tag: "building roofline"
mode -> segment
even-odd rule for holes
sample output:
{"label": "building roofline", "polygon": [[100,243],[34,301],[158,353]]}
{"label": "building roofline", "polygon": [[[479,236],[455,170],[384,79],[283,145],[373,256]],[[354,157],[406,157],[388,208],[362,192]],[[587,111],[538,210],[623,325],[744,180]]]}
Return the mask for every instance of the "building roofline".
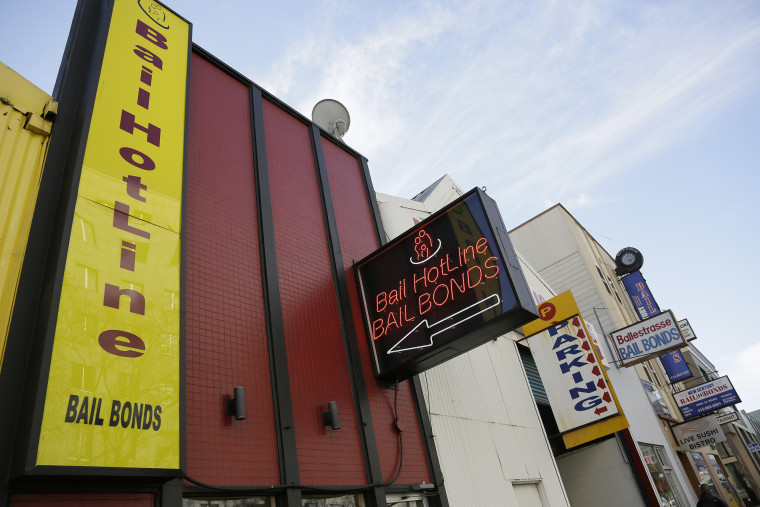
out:
{"label": "building roofline", "polygon": [[614,260],[615,256],[611,255],[601,243],[567,210],[561,203],[557,203],[512,229],[508,233],[510,234],[515,231],[555,209],[558,208],[565,212],[577,225],[582,230],[612,259]]}

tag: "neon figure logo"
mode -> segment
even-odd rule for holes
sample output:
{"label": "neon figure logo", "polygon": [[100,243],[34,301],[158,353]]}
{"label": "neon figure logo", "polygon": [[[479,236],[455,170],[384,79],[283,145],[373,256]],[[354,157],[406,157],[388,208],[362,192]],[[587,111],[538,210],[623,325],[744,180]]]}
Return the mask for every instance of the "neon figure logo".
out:
{"label": "neon figure logo", "polygon": [[440,239],[437,240],[438,244],[436,250],[431,253],[431,251],[434,245],[434,242],[430,235],[424,229],[419,231],[414,240],[414,244],[415,258],[410,257],[410,263],[417,265],[423,264],[432,258],[440,251],[442,244]]}

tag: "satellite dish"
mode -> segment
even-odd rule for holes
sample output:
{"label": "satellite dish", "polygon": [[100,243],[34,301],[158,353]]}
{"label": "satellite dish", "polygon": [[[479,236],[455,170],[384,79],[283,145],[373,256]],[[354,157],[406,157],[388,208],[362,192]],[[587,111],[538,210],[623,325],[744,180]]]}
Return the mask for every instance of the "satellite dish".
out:
{"label": "satellite dish", "polygon": [[348,130],[350,125],[350,116],[345,106],[336,100],[330,99],[323,99],[316,104],[312,111],[312,120],[319,126],[341,140],[343,136]]}

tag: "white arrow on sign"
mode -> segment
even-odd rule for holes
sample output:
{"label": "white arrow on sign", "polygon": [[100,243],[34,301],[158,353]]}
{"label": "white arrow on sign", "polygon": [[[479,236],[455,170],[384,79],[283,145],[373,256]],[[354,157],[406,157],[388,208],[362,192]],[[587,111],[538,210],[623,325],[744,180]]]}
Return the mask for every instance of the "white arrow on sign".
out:
{"label": "white arrow on sign", "polygon": [[[387,351],[387,354],[396,353],[429,347],[433,345],[433,337],[448,330],[465,321],[475,317],[501,304],[500,296],[497,294],[493,294],[459,311],[432,324],[429,324],[427,319],[424,319],[418,324]],[[448,326],[437,331],[429,335],[429,343],[411,347],[399,348],[400,345],[411,335],[424,325],[428,330],[447,322],[452,321]],[[483,303],[490,300],[494,301],[484,308],[478,308]],[[473,308],[477,308],[476,312],[469,315],[468,314]]]}

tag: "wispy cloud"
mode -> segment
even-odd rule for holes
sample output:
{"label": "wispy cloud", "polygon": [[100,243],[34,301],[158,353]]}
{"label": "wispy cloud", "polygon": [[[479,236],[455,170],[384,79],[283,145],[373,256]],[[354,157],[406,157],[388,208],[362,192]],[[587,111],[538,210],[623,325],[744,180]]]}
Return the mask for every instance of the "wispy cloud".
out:
{"label": "wispy cloud", "polygon": [[[311,33],[291,45],[283,62],[273,65],[264,84],[308,115],[315,102],[329,96],[345,102],[352,115],[352,127],[345,140],[368,157],[377,189],[384,192],[411,196],[443,173],[448,172],[464,187],[486,184],[497,200],[536,213],[536,203],[564,201],[585,193],[586,198],[575,202],[586,205],[596,202],[594,185],[618,174],[683,135],[716,106],[758,87],[760,71],[756,70],[760,54],[760,13],[753,4],[738,2],[718,5],[710,2],[631,5],[617,2],[569,4],[557,2],[506,5],[502,2],[423,4],[415,9],[387,9],[362,32],[330,31],[332,37]],[[333,28],[340,11],[336,9],[323,23]]]}

